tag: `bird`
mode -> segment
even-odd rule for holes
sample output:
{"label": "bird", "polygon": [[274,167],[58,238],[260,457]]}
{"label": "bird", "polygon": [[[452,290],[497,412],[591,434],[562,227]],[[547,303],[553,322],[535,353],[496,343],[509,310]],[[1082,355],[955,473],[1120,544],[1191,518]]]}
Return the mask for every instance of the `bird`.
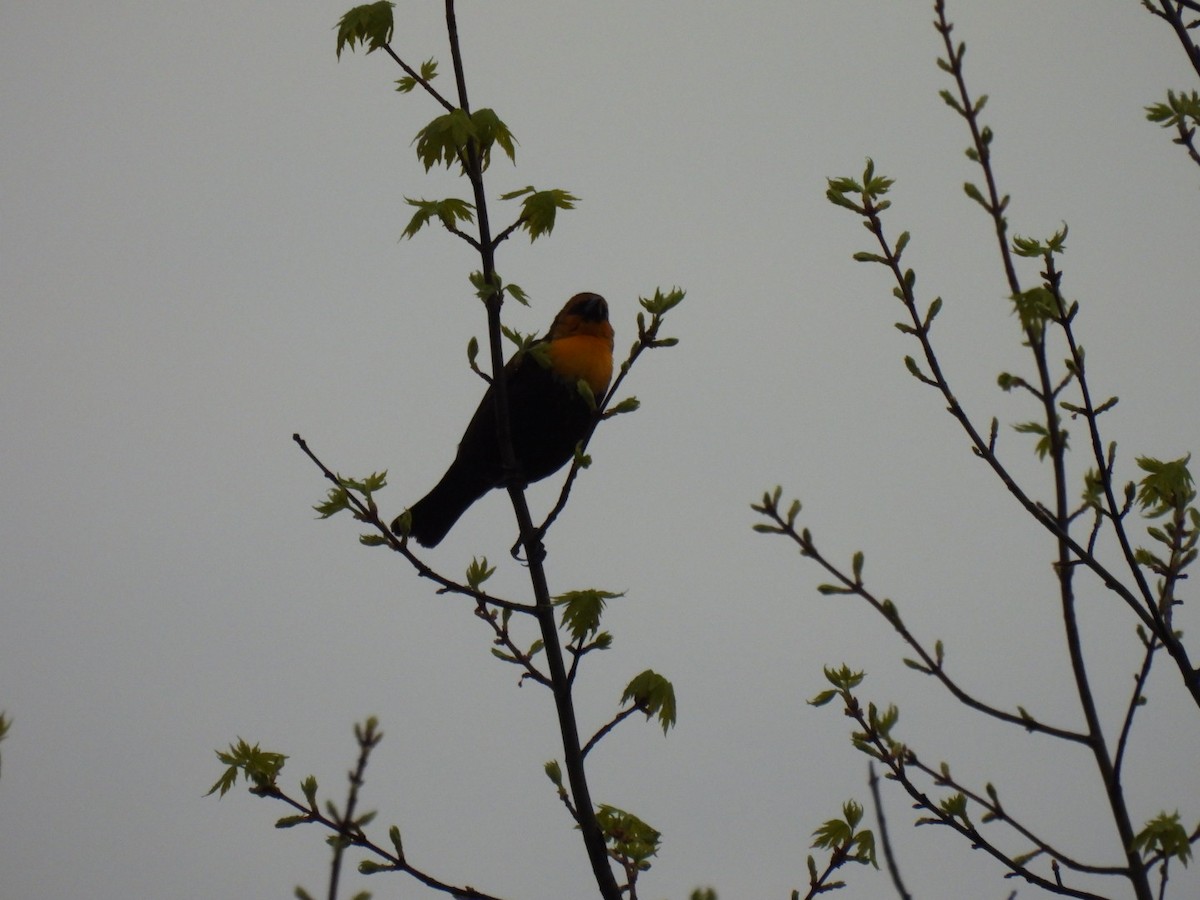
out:
{"label": "bird", "polygon": [[[571,297],[554,319],[547,333],[508,361],[503,370],[509,409],[509,421],[518,483],[529,484],[551,476],[573,458],[577,444],[586,438],[597,419],[596,406],[581,393],[580,380],[586,382],[596,403],[605,395],[613,373],[613,334],[606,300],[597,293],[583,292]],[[490,383],[459,444],[455,459],[435,487],[409,508],[408,534],[424,547],[436,547],[470,506],[491,490],[506,485],[497,426],[495,385]],[[393,520],[392,531],[401,535],[404,515]]]}

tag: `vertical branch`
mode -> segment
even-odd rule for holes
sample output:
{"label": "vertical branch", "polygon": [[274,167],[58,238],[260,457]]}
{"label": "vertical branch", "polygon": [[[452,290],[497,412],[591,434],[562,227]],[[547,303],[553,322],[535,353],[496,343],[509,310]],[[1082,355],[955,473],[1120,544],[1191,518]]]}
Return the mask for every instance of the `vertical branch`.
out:
{"label": "vertical branch", "polygon": [[[1087,724],[1088,742],[1105,789],[1129,868],[1129,877],[1138,900],[1152,900],[1151,887],[1133,842],[1134,834],[1119,777],[1114,767],[1104,735],[1086,667],[1073,585],[1074,564],[1070,536],[1072,516],[1068,500],[1068,483],[1066,467],[1066,438],[1055,406],[1057,391],[1051,376],[1046,346],[1046,321],[1026,323],[1025,332],[1036,366],[1053,476],[1054,501],[1051,513],[1056,533],[1056,567],[1065,637],[1078,699]],[[1004,213],[1009,198],[1001,198],[997,189],[990,156],[990,132],[978,125],[978,113],[983,104],[973,101],[966,87],[962,61],[965,45],[951,41],[952,24],[946,19],[945,0],[935,0],[936,28],[942,36],[947,55],[945,67],[953,77],[958,91],[958,111],[968,123],[972,138],[973,157],[982,169],[988,197],[982,204],[993,220],[1002,262],[1013,298],[1018,297],[1021,291],[1007,237],[1007,223]],[[1053,273],[1049,271],[1042,275],[1049,281]]]}
{"label": "vertical branch", "polygon": [[869,763],[869,775],[868,782],[879,827],[882,850],[891,880],[901,900],[912,900],[912,896],[907,890],[902,880],[891,842],[882,803],[879,787],[879,780],[873,763]]}
{"label": "vertical branch", "polygon": [[[606,900],[621,900],[621,892],[610,865],[604,836],[597,821],[584,766],[584,760],[570,683],[567,674],[550,592],[543,564],[545,553],[540,534],[533,525],[523,486],[513,478],[517,470],[513,445],[502,347],[501,312],[503,297],[496,278],[494,245],[491,236],[483,177],[483,160],[477,148],[469,144],[464,153],[463,165],[473,190],[479,235],[483,283],[494,287],[486,299],[489,345],[495,394],[497,428],[503,467],[509,476],[507,488],[518,524],[526,556],[563,745],[564,763],[574,799],[575,815],[601,896]],[[453,0],[445,0],[445,13],[460,106],[469,115],[469,103]]]}

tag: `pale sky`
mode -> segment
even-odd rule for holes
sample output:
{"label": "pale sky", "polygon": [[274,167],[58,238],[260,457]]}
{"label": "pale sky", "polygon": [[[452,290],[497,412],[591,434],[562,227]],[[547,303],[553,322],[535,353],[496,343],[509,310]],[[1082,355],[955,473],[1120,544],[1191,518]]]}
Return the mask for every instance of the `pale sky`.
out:
{"label": "pale sky", "polygon": [[[339,801],[354,754],[352,723],[376,714],[386,735],[369,768],[363,805],[402,827],[411,860],[441,879],[524,900],[594,896],[585,854],[541,767],[561,754],[549,695],[491,656],[488,633],[463,600],[438,595],[395,554],[359,546],[351,519],[314,520],[326,484],[290,440],[298,430],[330,467],[353,476],[387,468],[384,515],[396,515],[439,478],[483,387],[465,365],[465,344],[486,327],[466,277],[478,263],[460,241],[432,230],[401,242],[410,197],[466,196],[466,183],[421,170],[409,141],[440,110],[425,98],[391,91],[401,72],[383,54],[334,56],[334,24],[350,4],[8,3],[0,16],[0,354],[5,513],[0,522],[0,706],[14,721],[0,752],[0,898],[289,898],[296,883],[323,896],[328,852],[317,829],[273,830],[286,807],[236,791],[221,801],[202,796],[221,771],[212,752],[240,736],[290,756],[281,781],[292,790],[310,773]],[[857,600],[818,596],[822,574],[785,542],[752,533],[750,504],[777,483],[804,500],[803,521],[835,560],[863,549],[869,586],[895,601],[916,634],[945,640],[953,673],[989,701],[1078,726],[1049,566],[1054,549],[974,456],[936,395],[907,375],[901,359],[918,348],[892,327],[902,313],[883,269],[850,260],[869,235],[823,198],[827,176],[859,174],[867,156],[896,181],[888,228],[913,232],[908,254],[922,299],[945,298],[935,337],[958,395],[979,421],[1022,422],[1036,411],[994,387],[999,370],[1027,371],[987,218],[964,196],[966,129],[936,94],[947,86],[928,2],[461,3],[459,20],[473,105],[494,107],[520,140],[516,167],[499,159],[488,174],[491,196],[528,185],[565,188],[583,199],[546,241],[508,240],[497,267],[532,296],[532,308],[505,307],[508,324],[541,331],[569,294],[594,290],[608,298],[620,352],[634,340],[638,296],[678,284],[689,292],[665,327],[681,344],[643,357],[626,383],[643,409],[605,424],[590,446],[595,462],[548,541],[551,588],[626,591],[605,617],[616,647],[586,659],[577,697],[584,734],[608,721],[629,678],[648,667],[674,680],[680,708],[677,730],[630,720],[588,757],[594,799],[633,811],[665,834],[661,856],[639,884],[641,897],[679,899],[708,884],[725,900],[803,894],[810,832],[853,797],[866,802],[865,764],[838,709],[808,707],[831,663],[868,669],[863,697],[901,705],[900,738],[978,787],[994,781],[1008,807],[1084,858],[1119,863],[1089,754],[973,716],[900,661],[909,651]],[[1195,450],[1197,168],[1142,107],[1197,82],[1171,32],[1135,2],[951,2],[973,92],[983,94],[1013,232],[1044,236],[1069,223],[1065,291],[1083,305],[1077,325],[1097,393],[1122,400],[1103,420],[1127,480],[1137,454],[1173,458]],[[1127,765],[1136,819],[1179,808],[1189,829],[1200,818],[1199,718],[1165,665],[1154,677]],[[922,898],[1036,896],[944,830],[911,827],[909,803],[895,789],[884,796],[910,890]],[[1115,599],[1081,580],[1093,679],[1115,730],[1139,659],[1131,619]],[[475,554],[499,564],[494,591],[523,601],[529,582],[507,555],[516,530],[502,492],[477,503],[427,562],[456,578]],[[450,72],[438,3],[400,3],[394,49],[413,64],[435,55]],[[1000,449],[1035,492],[1049,482],[1026,437],[1003,429]],[[349,876],[345,896],[365,887],[381,898],[434,896],[404,876]],[[843,899],[889,896],[883,874],[853,869]],[[1200,894],[1196,867],[1173,872],[1172,897]],[[558,491],[556,478],[529,493],[544,511]]]}

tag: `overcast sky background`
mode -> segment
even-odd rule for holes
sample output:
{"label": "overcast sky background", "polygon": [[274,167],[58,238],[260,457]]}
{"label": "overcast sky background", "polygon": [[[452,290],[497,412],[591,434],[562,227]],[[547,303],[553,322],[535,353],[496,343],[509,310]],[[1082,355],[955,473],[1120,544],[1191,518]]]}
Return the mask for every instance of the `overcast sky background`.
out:
{"label": "overcast sky background", "polygon": [[[464,244],[434,230],[402,243],[407,197],[467,196],[466,183],[421,171],[409,142],[439,108],[390,90],[400,71],[382,54],[334,57],[334,24],[349,4],[8,3],[0,32],[0,261],[0,456],[7,474],[1,532],[0,706],[14,719],[0,777],[0,897],[26,900],[84,897],[288,897],[298,882],[321,896],[328,862],[322,832],[271,828],[286,808],[237,791],[220,802],[202,796],[221,771],[212,752],[240,736],[290,756],[282,782],[292,790],[310,772],[339,800],[354,753],[351,724],[375,713],[387,736],[373,758],[363,803],[402,827],[411,861],[442,879],[526,900],[589,896],[593,890],[581,845],[541,768],[561,754],[549,696],[490,655],[488,634],[463,601],[440,596],[387,550],[360,548],[350,519],[313,519],[326,485],[290,440],[298,430],[331,468],[353,475],[389,469],[383,512],[397,514],[439,478],[483,387],[465,366],[465,344],[486,327],[465,276],[478,264]],[[804,521],[835,560],[865,550],[869,586],[895,601],[918,636],[945,639],[952,673],[989,702],[1078,728],[1049,566],[1054,549],[977,460],[935,394],[906,375],[901,359],[917,347],[891,326],[901,313],[883,269],[852,262],[867,233],[823,198],[826,176],[860,173],[866,155],[897,180],[888,229],[913,232],[908,254],[922,299],[946,298],[934,335],[957,393],[980,422],[1031,419],[1033,407],[994,388],[998,370],[1028,371],[986,218],[964,195],[966,130],[936,95],[947,84],[929,2],[540,3],[461,3],[460,25],[473,105],[495,107],[520,140],[516,168],[497,160],[487,178],[492,196],[527,185],[567,188],[583,200],[547,240],[506,242],[497,266],[532,296],[532,308],[505,307],[509,325],[541,331],[569,294],[589,289],[608,297],[620,352],[635,339],[636,297],[678,284],[689,292],[665,327],[681,344],[643,357],[626,383],[644,408],[603,426],[591,445],[595,462],[548,541],[551,588],[627,590],[605,618],[616,648],[585,660],[578,703],[585,735],[610,718],[627,679],[650,667],[675,681],[680,725],[665,739],[654,723],[626,722],[589,757],[594,799],[631,810],[664,832],[662,855],[642,881],[641,896],[676,900],[707,884],[724,898],[783,897],[803,886],[810,831],[868,788],[839,710],[808,707],[826,663],[868,668],[864,697],[901,704],[900,738],[976,786],[993,780],[1010,809],[1083,858],[1119,862],[1089,755],[968,714],[900,661],[906,649],[860,602],[817,596],[821,573],[784,541],[752,534],[749,504],[777,482],[805,501]],[[952,2],[973,91],[984,94],[1013,231],[1042,236],[1069,222],[1065,291],[1084,305],[1078,324],[1097,395],[1122,398],[1104,421],[1128,479],[1138,453],[1173,459],[1198,448],[1195,265],[1199,171],[1141,111],[1167,91],[1197,83],[1171,32],[1135,2]],[[1165,666],[1156,675],[1127,766],[1137,820],[1178,807],[1190,828],[1200,815],[1199,719]],[[885,795],[909,887],[919,897],[1036,897],[944,831],[916,828],[897,790]],[[1081,611],[1108,727],[1115,730],[1138,658],[1129,614],[1084,576]],[[524,600],[528,581],[506,554],[516,531],[499,492],[476,505],[427,561],[454,577],[476,553],[498,563],[494,591]],[[394,48],[413,64],[435,55],[449,74],[439,3],[401,3]],[[1002,454],[1034,487],[1048,483],[1026,437],[1002,431]],[[432,896],[405,876],[350,877],[347,886],[390,898]],[[844,898],[888,896],[882,874],[854,870]],[[1200,892],[1196,866],[1173,875],[1174,897]],[[530,492],[536,510],[552,503],[556,479]],[[516,207],[495,204],[492,222],[506,224]]]}

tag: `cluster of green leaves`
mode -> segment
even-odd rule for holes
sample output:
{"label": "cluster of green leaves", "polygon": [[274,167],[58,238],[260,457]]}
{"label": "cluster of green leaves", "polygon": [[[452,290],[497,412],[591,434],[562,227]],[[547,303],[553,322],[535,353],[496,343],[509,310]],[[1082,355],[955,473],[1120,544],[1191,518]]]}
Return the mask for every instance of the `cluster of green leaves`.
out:
{"label": "cluster of green leaves", "polygon": [[1148,120],[1159,124],[1163,127],[1177,127],[1181,125],[1191,129],[1200,123],[1200,93],[1194,90],[1189,92],[1183,91],[1178,93],[1169,89],[1166,102],[1155,103],[1146,107],[1146,115]]}
{"label": "cluster of green leaves", "polygon": [[1179,813],[1176,811],[1169,814],[1164,812],[1152,818],[1134,838],[1134,849],[1148,860],[1158,857],[1177,859],[1186,867],[1192,857],[1191,836],[1181,822]]}
{"label": "cluster of green leaves", "polygon": [[1147,119],[1166,128],[1175,128],[1178,134],[1173,143],[1185,146],[1194,160],[1200,163],[1200,152],[1194,144],[1195,129],[1200,123],[1200,94],[1196,90],[1176,92],[1169,89],[1166,102],[1155,103],[1146,107]]}
{"label": "cluster of green leaves", "polygon": [[561,610],[561,624],[568,632],[576,645],[582,645],[587,638],[593,637],[606,648],[611,644],[611,634],[599,631],[600,620],[608,600],[624,597],[624,592],[616,593],[595,589],[584,589],[563,593],[553,598],[554,605]]}
{"label": "cluster of green leaves", "polygon": [[[814,841],[811,847],[830,851],[830,859],[824,871],[819,871],[816,861],[811,854],[807,856],[806,863],[810,882],[809,897],[845,887],[845,882],[840,880],[830,880],[830,875],[842,866],[851,863],[878,867],[874,832],[868,829],[858,827],[863,818],[864,808],[854,800],[848,800],[843,804],[842,817],[827,820],[813,832]],[[793,891],[793,900],[799,900],[799,891]]]}
{"label": "cluster of green leaves", "polygon": [[392,9],[395,4],[387,0],[379,0],[379,2],[358,6],[348,11],[338,22],[336,53],[339,59],[343,49],[348,48],[353,50],[355,45],[367,47],[368,54],[387,45],[391,42],[394,30]]}
{"label": "cluster of green leaves", "polygon": [[498,144],[509,159],[515,163],[515,139],[511,132],[491,108],[481,108],[469,113],[464,109],[456,108],[434,119],[419,131],[414,142],[417,156],[427,171],[440,164],[448,168],[459,166],[462,173],[466,173],[469,159],[473,154],[479,161],[483,171],[490,166],[492,148]]}
{"label": "cluster of green leaves", "polygon": [[904,755],[906,747],[892,737],[892,731],[899,718],[899,709],[894,705],[889,705],[887,709],[881,712],[874,703],[869,703],[865,715],[861,711],[858,700],[854,692],[866,677],[864,672],[853,670],[844,664],[838,667],[824,667],[825,678],[833,687],[821,692],[808,703],[815,707],[825,706],[835,698],[840,698],[848,715],[858,719],[863,729],[852,734],[851,740],[854,747],[871,758],[885,763],[899,761]]}
{"label": "cluster of green leaves", "polygon": [[243,739],[239,738],[236,744],[230,744],[228,751],[215,751],[219,761],[227,767],[221,776],[208,791],[207,796],[219,791],[218,796],[223,796],[235,785],[240,773],[252,786],[252,791],[261,793],[273,789],[276,785],[277,776],[284,766],[287,756],[280,753],[261,750],[258,744],[251,745]]}
{"label": "cluster of green leaves", "polygon": [[[313,507],[322,519],[329,518],[345,510],[349,510],[357,521],[373,523],[378,519],[378,509],[373,495],[387,485],[387,470],[358,479],[336,475],[337,485],[328,490],[326,499]],[[383,535],[376,533],[364,533],[359,536],[360,543],[369,546],[386,546],[387,540]],[[361,503],[355,495],[361,495]]]}
{"label": "cluster of green leaves", "polygon": [[1186,576],[1185,571],[1197,558],[1197,543],[1200,538],[1200,511],[1195,507],[1196,493],[1188,465],[1191,455],[1165,462],[1149,457],[1138,457],[1137,464],[1147,475],[1138,482],[1137,500],[1147,519],[1165,519],[1161,527],[1147,526],[1147,535],[1166,549],[1163,555],[1141,547],[1135,551],[1135,560],[1160,577],[1159,590],[1164,616],[1170,621],[1170,607],[1178,603],[1173,594],[1173,583]]}
{"label": "cluster of green leaves", "polygon": [[[446,109],[419,130],[414,140],[415,153],[427,172],[436,165],[458,170],[461,175],[486,171],[490,166],[493,148],[498,147],[514,164],[517,140],[509,127],[493,109],[485,107],[470,111],[453,105],[433,89],[431,82],[438,76],[438,62],[432,57],[424,61],[418,72],[396,57],[409,73],[396,81],[397,91],[408,94],[421,86]],[[558,188],[541,190],[528,186],[500,195],[501,200],[521,199],[521,209],[517,219],[494,239],[493,246],[517,229],[524,230],[533,241],[553,231],[558,211],[574,209],[579,197]],[[343,49],[366,47],[368,52],[389,47],[394,31],[392,2],[379,2],[357,7],[346,13],[338,23],[337,54],[339,58]],[[479,248],[479,242],[459,229],[459,223],[473,223],[476,211],[474,204],[460,198],[424,199],[406,198],[406,202],[417,209],[402,234],[411,239],[425,226],[437,221],[448,231]]]}
{"label": "cluster of green leaves", "polygon": [[606,804],[600,804],[597,810],[597,818],[613,858],[624,865],[631,866],[643,871],[650,868],[649,860],[656,855],[661,844],[661,833],[633,814]]}
{"label": "cluster of green leaves", "polygon": [[[625,868],[627,877],[632,883],[637,873],[650,868],[650,861],[657,853],[661,845],[661,833],[632,813],[607,804],[598,804],[596,816],[611,857]],[[543,765],[546,775],[555,786],[561,799],[566,803],[568,798],[561,765],[552,759]]]}

